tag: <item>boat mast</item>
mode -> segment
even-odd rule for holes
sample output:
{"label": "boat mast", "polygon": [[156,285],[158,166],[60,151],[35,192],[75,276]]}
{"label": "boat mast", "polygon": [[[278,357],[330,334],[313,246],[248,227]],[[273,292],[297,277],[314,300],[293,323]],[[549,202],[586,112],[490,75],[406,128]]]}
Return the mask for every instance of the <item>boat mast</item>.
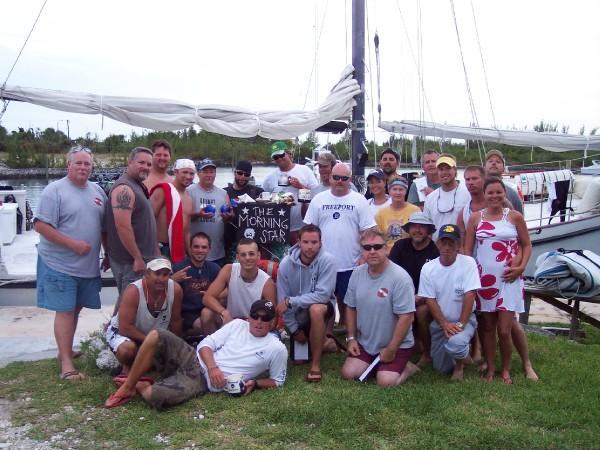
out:
{"label": "boat mast", "polygon": [[365,183],[365,167],[368,156],[367,150],[364,144],[365,138],[364,104],[365,66],[365,0],[353,0],[352,5],[352,63],[354,67],[354,76],[362,91],[355,97],[356,105],[353,109],[353,113],[351,125],[351,144],[350,157],[354,183],[360,191],[364,191]]}

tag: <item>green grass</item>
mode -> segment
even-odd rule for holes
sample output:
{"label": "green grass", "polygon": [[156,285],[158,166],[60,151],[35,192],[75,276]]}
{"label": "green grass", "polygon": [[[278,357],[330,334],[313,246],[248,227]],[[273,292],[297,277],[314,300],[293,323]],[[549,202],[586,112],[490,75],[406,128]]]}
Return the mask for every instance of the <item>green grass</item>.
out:
{"label": "green grass", "polygon": [[[162,412],[150,409],[138,398],[123,407],[105,411],[101,406],[114,386],[109,376],[97,370],[87,361],[78,366],[90,376],[83,382],[58,382],[58,362],[51,360],[29,363],[14,363],[0,370],[0,397],[14,400],[30,398],[19,402],[12,419],[14,425],[33,424],[29,437],[45,440],[59,432],[66,437],[59,446],[92,447],[149,448],[165,446],[155,439],[159,433],[168,438],[168,445],[174,448],[197,446],[204,448],[467,448],[600,448],[600,332],[587,326],[585,343],[573,343],[563,338],[549,338],[535,334],[529,334],[532,360],[542,379],[538,383],[526,381],[515,356],[513,360],[513,386],[506,386],[497,380],[489,385],[482,382],[473,367],[469,366],[464,383],[455,383],[427,368],[403,386],[383,390],[372,383],[364,384],[342,380],[338,374],[344,355],[326,355],[324,363],[324,381],[317,385],[302,381],[307,367],[290,366],[288,380],[284,388],[257,392],[243,399],[230,398],[223,394],[209,394]],[[196,419],[199,413],[205,416],[203,420]]]}

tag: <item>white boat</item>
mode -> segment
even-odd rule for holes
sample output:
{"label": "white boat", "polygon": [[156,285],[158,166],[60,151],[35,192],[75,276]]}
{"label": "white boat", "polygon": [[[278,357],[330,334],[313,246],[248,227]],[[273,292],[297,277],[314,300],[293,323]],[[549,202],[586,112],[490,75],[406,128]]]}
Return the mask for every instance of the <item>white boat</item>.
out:
{"label": "white boat", "polygon": [[581,168],[581,174],[588,175],[600,175],[600,160],[592,160],[592,165],[590,166],[585,166]]}

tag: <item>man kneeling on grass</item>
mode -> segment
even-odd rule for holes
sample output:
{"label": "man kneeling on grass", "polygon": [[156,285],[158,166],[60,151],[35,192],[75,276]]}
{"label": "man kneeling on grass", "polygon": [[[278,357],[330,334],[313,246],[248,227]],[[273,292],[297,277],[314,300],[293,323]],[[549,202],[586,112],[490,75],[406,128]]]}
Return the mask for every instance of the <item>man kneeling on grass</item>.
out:
{"label": "man kneeling on grass", "polygon": [[[139,392],[143,399],[152,406],[159,408],[176,405],[205,392],[219,392],[224,390],[228,376],[239,375],[244,381],[244,395],[249,395],[255,388],[269,388],[282,386],[286,377],[287,349],[271,332],[275,324],[275,307],[272,301],[258,300],[252,304],[248,321],[235,319],[201,341],[196,349],[167,330],[154,330],[149,333],[139,350],[128,377],[115,393],[110,396],[105,403],[105,408],[111,408],[125,404]],[[155,383],[141,376],[152,367],[161,374],[162,379]],[[269,378],[255,379],[265,371],[269,371]]]}
{"label": "man kneeling on grass", "polygon": [[481,286],[476,261],[471,257],[458,253],[460,245],[460,233],[456,225],[448,224],[440,228],[436,244],[441,256],[424,264],[421,273],[419,287],[419,296],[424,297],[434,321],[430,324],[431,342],[431,354],[433,367],[437,372],[452,373],[452,380],[463,380],[464,363],[471,363],[470,350],[470,342],[474,335],[477,325],[474,310],[476,292]]}
{"label": "man kneeling on grass", "polygon": [[388,250],[383,235],[378,231],[371,229],[361,235],[360,243],[366,263],[355,269],[351,276],[344,301],[346,305],[347,347],[348,356],[342,368],[342,376],[347,379],[353,379],[359,377],[379,355],[380,361],[376,368],[378,386],[392,386],[402,384],[419,369],[409,361],[414,343],[412,329],[415,307],[413,283],[405,270],[388,260]]}

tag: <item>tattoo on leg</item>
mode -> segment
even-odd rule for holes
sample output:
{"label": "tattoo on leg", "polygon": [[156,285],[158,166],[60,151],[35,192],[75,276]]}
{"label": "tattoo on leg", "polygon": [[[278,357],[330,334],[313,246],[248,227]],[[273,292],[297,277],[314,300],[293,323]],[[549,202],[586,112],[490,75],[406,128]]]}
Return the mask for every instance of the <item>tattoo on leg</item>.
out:
{"label": "tattoo on leg", "polygon": [[113,204],[113,208],[117,209],[121,209],[128,210],[132,208],[129,205],[131,198],[129,192],[125,189],[123,190],[117,194],[116,199],[116,204]]}

